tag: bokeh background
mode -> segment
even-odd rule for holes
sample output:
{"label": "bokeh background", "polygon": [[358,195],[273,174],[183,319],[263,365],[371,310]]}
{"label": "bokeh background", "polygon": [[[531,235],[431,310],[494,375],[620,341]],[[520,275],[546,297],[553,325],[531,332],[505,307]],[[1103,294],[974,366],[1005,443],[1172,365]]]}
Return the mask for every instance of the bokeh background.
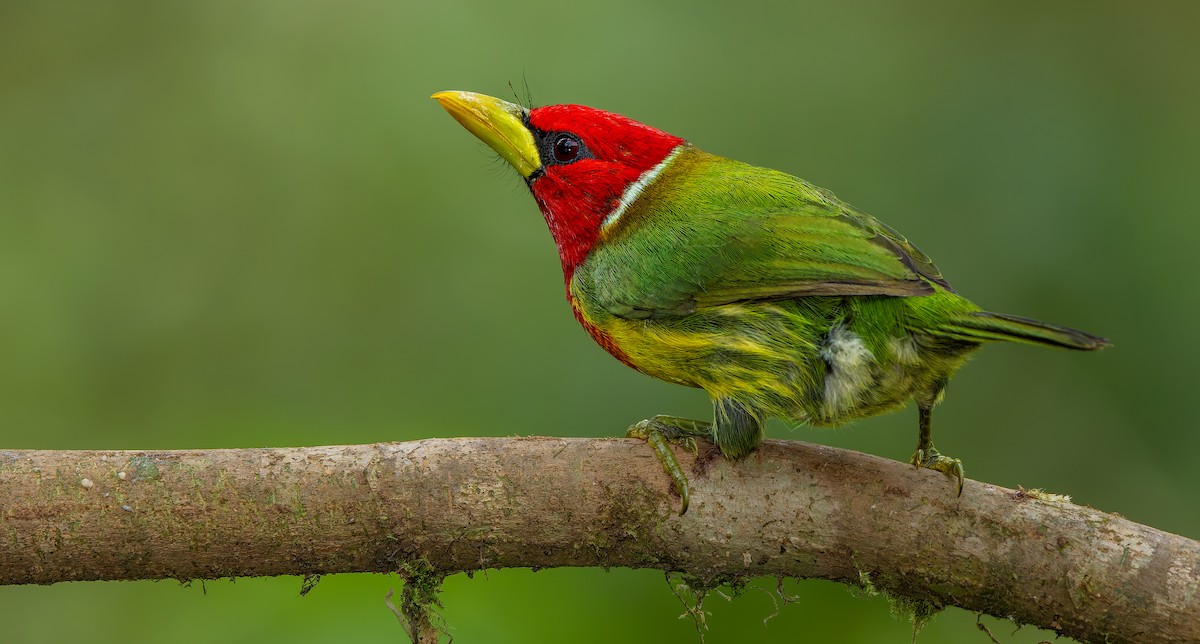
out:
{"label": "bokeh background", "polygon": [[[462,88],[508,97],[527,80],[536,103],[576,102],[617,111],[685,137],[708,151],[801,175],[900,229],[932,256],[959,290],[989,309],[1048,319],[1110,336],[1116,347],[1091,355],[1016,346],[988,347],[954,382],[938,415],[938,446],[964,459],[969,476],[1007,486],[1041,487],[1164,529],[1200,538],[1200,435],[1196,423],[1200,140],[1200,6],[1193,3],[1033,2],[562,3],[461,2],[8,2],[0,3],[0,446],[7,448],[199,448],[360,443],[441,436],[526,434],[608,436],[655,412],[704,417],[711,412],[703,393],[657,382],[623,367],[593,344],[571,318],[549,234],[521,182],[427,98],[433,91]],[[126,641],[151,634],[177,641],[399,641],[403,634],[382,602],[394,575],[329,576],[304,598],[296,578],[0,587],[0,616],[5,642]],[[458,642],[696,641],[695,631],[659,572],[586,570],[499,570],[446,580],[443,615]],[[797,599],[773,617],[772,580],[760,580],[739,598],[709,600],[709,642],[908,642],[910,626],[889,616],[887,604],[824,581],[787,582]],[[915,441],[914,409],[832,430],[773,428],[769,433],[907,459]],[[924,629],[921,643],[987,641],[970,613],[950,608]],[[1002,642],[1037,642],[1048,634],[985,618]]]}

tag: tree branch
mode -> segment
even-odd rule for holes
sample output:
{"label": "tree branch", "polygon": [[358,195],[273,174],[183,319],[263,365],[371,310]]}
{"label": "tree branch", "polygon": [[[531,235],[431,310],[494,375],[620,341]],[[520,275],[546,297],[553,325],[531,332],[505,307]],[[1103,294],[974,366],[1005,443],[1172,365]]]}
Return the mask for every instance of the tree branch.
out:
{"label": "tree branch", "polygon": [[449,573],[497,567],[616,566],[682,571],[703,585],[730,584],[752,576],[815,577],[876,588],[930,608],[953,605],[1040,626],[1085,641],[1200,642],[1200,543],[1044,495],[968,481],[961,498],[941,474],[864,454],[793,441],[771,441],[743,462],[729,463],[708,446],[697,459],[681,451],[681,462],[691,471],[692,505],[682,518],[659,463],[643,442],[625,439],[469,438],[353,446],[144,452],[0,450],[0,584],[49,583],[72,580],[156,579],[399,571],[418,598]]}

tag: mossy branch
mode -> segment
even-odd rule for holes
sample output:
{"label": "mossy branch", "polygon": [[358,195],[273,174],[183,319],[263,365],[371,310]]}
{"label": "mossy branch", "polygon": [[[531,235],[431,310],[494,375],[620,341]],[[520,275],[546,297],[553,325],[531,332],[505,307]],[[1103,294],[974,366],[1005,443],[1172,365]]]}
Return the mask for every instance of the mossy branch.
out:
{"label": "mossy branch", "polygon": [[466,438],[365,445],[299,448],[157,451],[0,451],[0,584],[50,583],[70,580],[183,579],[352,572],[423,571],[412,592],[430,602],[443,575],[499,567],[620,566],[677,571],[708,586],[759,576],[821,578],[871,587],[928,607],[954,605],[1039,626],[1085,641],[1200,642],[1200,543],[1052,497],[969,481],[960,498],[942,475],[877,457],[795,441],[770,441],[743,462],[730,463],[703,446],[699,457],[678,453],[692,480],[692,508],[682,517],[657,459],[642,441],[624,439]]}

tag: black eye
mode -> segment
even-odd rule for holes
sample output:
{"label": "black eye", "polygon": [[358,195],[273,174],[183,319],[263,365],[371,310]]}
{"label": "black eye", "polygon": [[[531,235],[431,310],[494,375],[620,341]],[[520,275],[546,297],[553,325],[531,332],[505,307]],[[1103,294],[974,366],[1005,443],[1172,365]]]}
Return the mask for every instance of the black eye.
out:
{"label": "black eye", "polygon": [[581,143],[578,139],[570,135],[562,134],[557,137],[553,144],[552,151],[555,160],[560,163],[568,163],[576,159],[580,153]]}

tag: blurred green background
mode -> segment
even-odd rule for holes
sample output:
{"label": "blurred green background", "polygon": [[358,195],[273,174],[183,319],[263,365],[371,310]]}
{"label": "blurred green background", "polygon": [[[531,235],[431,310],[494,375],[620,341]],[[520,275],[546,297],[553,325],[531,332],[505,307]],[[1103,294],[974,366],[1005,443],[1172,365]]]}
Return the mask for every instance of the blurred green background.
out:
{"label": "blurred green background", "polygon": [[[1200,12],[1196,3],[1014,2],[707,3],[303,2],[9,2],[0,3],[0,441],[5,448],[186,448],[361,443],[440,436],[535,434],[606,437],[655,412],[706,417],[711,411],[703,393],[654,381],[617,364],[578,328],[565,301],[558,261],[542,219],[519,180],[427,97],[436,90],[465,89],[506,96],[526,78],[537,103],[576,102],[617,111],[687,138],[708,151],[804,176],[903,231],[935,259],[956,287],[986,308],[1051,320],[1110,336],[1116,347],[1094,356],[1016,346],[989,347],[955,380],[938,415],[938,445],[964,460],[971,477],[1007,486],[1041,487],[1164,529],[1200,538],[1200,437],[1195,421],[1200,220],[1196,195],[1200,142]],[[0,588],[0,619],[7,641],[123,641],[149,633],[179,641],[399,641],[403,635],[382,601],[395,576],[345,575],[326,578],[304,598],[297,578],[178,583],[86,583]],[[611,641],[695,642],[696,634],[659,572],[590,570],[496,571],[446,581],[443,614],[458,642]],[[840,584],[788,582],[799,601],[776,611],[768,592],[709,601],[709,642],[908,642],[909,625],[890,617],[885,600],[856,597]],[[770,433],[908,459],[916,436],[911,409],[834,431],[773,427]],[[969,613],[951,608],[924,629],[921,643],[987,641]],[[1001,642],[1037,642],[1048,634],[988,620]]]}

